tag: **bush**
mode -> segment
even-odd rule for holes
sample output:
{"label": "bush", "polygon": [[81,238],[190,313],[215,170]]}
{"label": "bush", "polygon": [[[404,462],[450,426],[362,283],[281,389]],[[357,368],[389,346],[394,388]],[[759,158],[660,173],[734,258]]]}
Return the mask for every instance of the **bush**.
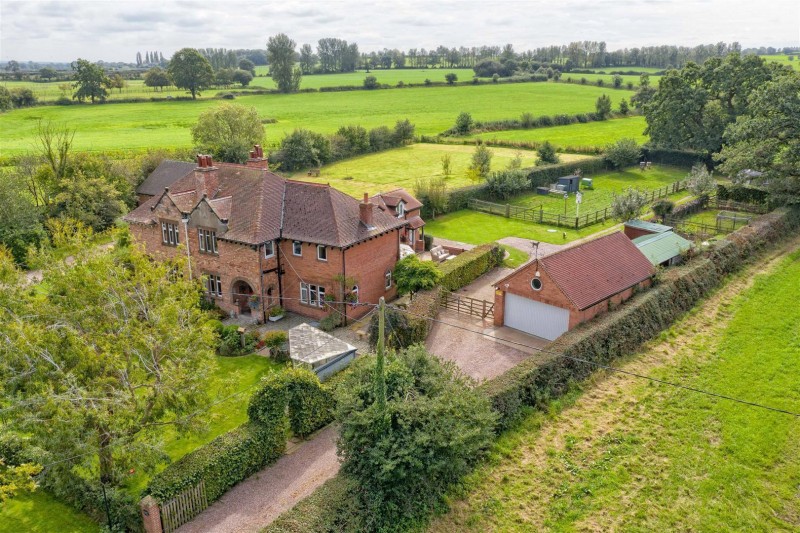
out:
{"label": "bush", "polygon": [[0,86],[0,112],[7,111],[13,108],[13,104],[10,91],[4,86]]}
{"label": "bush", "polygon": [[557,154],[555,148],[549,141],[545,141],[537,150],[538,160],[537,158],[536,164],[537,166],[541,165],[556,164],[560,162],[560,159]]}
{"label": "bush", "polygon": [[286,428],[288,422],[286,418],[286,406],[288,401],[287,376],[286,372],[274,372],[262,378],[259,387],[250,400],[247,411],[250,421],[267,427]]}
{"label": "bush", "polygon": [[506,170],[491,173],[486,181],[486,185],[487,189],[493,198],[501,200],[506,200],[529,188],[529,181],[525,170],[518,169],[516,170]]}
{"label": "bush", "polygon": [[269,331],[264,334],[263,339],[265,346],[271,349],[280,349],[288,340],[288,335],[286,331],[282,330],[272,330],[274,331]]}
{"label": "bush", "polygon": [[502,264],[505,252],[497,243],[491,243],[482,245],[461,253],[454,259],[448,261],[438,266],[442,274],[440,285],[447,291],[455,291],[467,285],[493,268]]}
{"label": "bush", "polygon": [[10,91],[10,98],[14,107],[18,108],[35,106],[37,102],[37,98],[30,88],[15,88]]}
{"label": "bush", "polygon": [[[609,96],[602,94],[597,100],[595,105],[596,109],[596,113],[600,120],[604,120],[611,115],[612,107],[611,100]],[[597,80],[600,82],[603,80]]]}
{"label": "bush", "polygon": [[446,81],[449,85],[453,85],[458,79],[457,75],[454,73],[449,73],[445,75],[445,79]]}
{"label": "bush", "polygon": [[424,233],[423,237],[424,243],[424,247],[425,251],[430,251],[430,250],[433,246],[433,236]]}
{"label": "bush", "polygon": [[380,87],[376,77],[371,75],[367,76],[366,76],[363,82],[363,85],[365,89],[376,89]]}
{"label": "bush", "polygon": [[454,130],[458,135],[468,135],[473,125],[473,120],[471,114],[467,112],[461,112],[458,116],[455,123]]}
{"label": "bush", "polygon": [[487,400],[472,389],[469,382],[452,363],[443,363],[435,356],[428,354],[422,346],[415,346],[394,355],[388,354],[385,370],[386,409],[375,403],[376,357],[362,358],[339,390],[337,418],[341,425],[338,451],[342,461],[342,470],[358,481],[361,507],[369,530],[397,530],[408,526],[416,519],[427,515],[451,485],[466,475],[482,457],[492,441],[492,430],[495,420]]}
{"label": "bush", "polygon": [[745,203],[762,204],[768,201],[769,195],[767,190],[751,187],[732,185],[725,185],[719,184],[717,187],[717,196],[719,200],[728,201],[728,200],[738,202]]}
{"label": "bush", "polygon": [[293,433],[301,437],[306,437],[318,429],[333,421],[335,404],[332,392],[322,385],[316,375],[309,370],[301,368],[294,368],[287,371],[289,420],[290,426]]}
{"label": "bush", "polygon": [[[430,290],[417,293],[407,309],[407,314],[395,310],[390,307],[386,309],[386,336],[385,343],[387,348],[400,349],[419,343],[424,343],[432,326],[431,319],[437,316],[442,293],[442,287],[438,286]],[[378,317],[376,313],[371,319],[369,327],[370,339],[370,344],[373,348],[377,345],[378,333]]]}
{"label": "bush", "polygon": [[716,189],[716,182],[711,172],[709,172],[705,165],[701,163],[699,163],[692,166],[692,168],[687,178],[687,188],[694,196],[706,196],[715,191]]}
{"label": "bush", "polygon": [[623,138],[606,147],[604,155],[605,160],[614,168],[621,169],[633,165],[638,162],[641,156],[641,148],[634,139],[627,138]]}
{"label": "bush", "polygon": [[238,327],[234,325],[224,326],[219,322],[217,328],[217,333],[219,337],[219,344],[217,348],[218,354],[225,357],[234,357],[248,354],[254,351],[259,338],[254,333],[245,333],[244,338],[244,343],[242,343],[242,336],[238,331]]}
{"label": "bush", "polygon": [[382,126],[371,129],[369,132],[369,140],[370,150],[374,152],[386,150],[395,146],[395,140],[393,131],[385,126]]}
{"label": "bush", "polygon": [[431,289],[438,283],[441,277],[441,274],[432,261],[422,261],[415,255],[410,255],[397,262],[393,271],[393,278],[396,284],[398,293],[401,295]]}
{"label": "bush", "polygon": [[320,320],[319,324],[319,328],[323,331],[328,332],[332,331],[341,324],[341,315],[337,312],[332,312],[321,320]]}
{"label": "bush", "polygon": [[281,163],[281,168],[288,171],[311,167],[318,167],[330,161],[332,152],[330,142],[326,136],[304,129],[297,129],[282,139],[280,150],[274,154],[275,162]]}

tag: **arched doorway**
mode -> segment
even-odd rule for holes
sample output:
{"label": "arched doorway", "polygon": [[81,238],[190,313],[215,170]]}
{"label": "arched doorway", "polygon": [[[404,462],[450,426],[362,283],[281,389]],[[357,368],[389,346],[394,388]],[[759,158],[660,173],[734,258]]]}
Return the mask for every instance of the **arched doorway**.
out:
{"label": "arched doorway", "polygon": [[250,284],[243,280],[238,280],[234,282],[232,290],[233,296],[233,302],[235,306],[237,306],[239,314],[251,314],[250,298],[254,293],[254,291]]}

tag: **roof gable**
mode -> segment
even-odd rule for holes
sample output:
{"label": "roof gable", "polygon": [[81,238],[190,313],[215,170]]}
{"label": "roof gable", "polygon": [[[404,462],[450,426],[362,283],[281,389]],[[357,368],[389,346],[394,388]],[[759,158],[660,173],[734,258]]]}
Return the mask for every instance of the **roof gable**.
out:
{"label": "roof gable", "polygon": [[195,167],[194,163],[164,159],[154,170],[136,189],[136,193],[140,194],[153,196],[160,195],[166,187],[170,187],[174,182],[190,173]]}

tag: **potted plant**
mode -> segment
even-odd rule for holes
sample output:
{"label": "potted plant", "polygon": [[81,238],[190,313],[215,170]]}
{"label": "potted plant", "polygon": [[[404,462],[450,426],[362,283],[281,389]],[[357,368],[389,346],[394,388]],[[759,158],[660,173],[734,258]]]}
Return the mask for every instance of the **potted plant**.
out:
{"label": "potted plant", "polygon": [[282,307],[278,305],[273,307],[270,309],[268,318],[270,322],[275,322],[281,319],[285,316],[285,311]]}
{"label": "potted plant", "polygon": [[258,295],[250,295],[248,299],[248,306],[252,309],[250,310],[255,310],[259,307],[260,303],[260,299]]}

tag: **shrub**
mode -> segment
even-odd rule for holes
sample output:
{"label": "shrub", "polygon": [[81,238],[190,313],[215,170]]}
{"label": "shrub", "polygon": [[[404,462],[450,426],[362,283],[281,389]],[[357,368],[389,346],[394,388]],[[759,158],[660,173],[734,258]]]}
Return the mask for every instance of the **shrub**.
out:
{"label": "shrub", "polygon": [[309,370],[301,368],[287,369],[289,421],[292,432],[301,437],[306,437],[318,429],[325,426],[333,420],[335,403],[333,396],[330,391],[321,384],[317,376]]}
{"label": "shrub", "polygon": [[710,173],[704,164],[695,164],[687,176],[687,188],[694,196],[704,196],[708,195],[716,190],[716,183],[711,172]]}
{"label": "shrub", "polygon": [[498,83],[500,77],[498,73],[494,73],[492,76],[492,82],[494,83]]}
{"label": "shrub", "polygon": [[449,85],[453,85],[458,79],[457,75],[454,73],[449,73],[445,75],[445,79],[446,81]]}
{"label": "shrub", "polygon": [[332,331],[341,324],[341,315],[337,312],[332,312],[321,320],[320,320],[319,324],[319,328],[323,331],[328,332]]}
{"label": "shrub", "polygon": [[662,221],[665,221],[667,217],[672,213],[675,208],[675,203],[667,199],[659,199],[656,203],[652,205],[652,210],[654,214],[662,218]]}
{"label": "shrub", "polygon": [[288,401],[287,380],[288,373],[282,372],[274,372],[262,378],[259,387],[250,399],[247,412],[251,422],[268,427],[287,428],[286,407]]}
{"label": "shrub", "polygon": [[485,145],[481,143],[477,145],[471,159],[471,163],[469,169],[473,171],[478,176],[482,178],[488,176],[491,168],[491,160],[493,156],[493,152]]}
{"label": "shrub", "polygon": [[283,316],[286,312],[284,308],[279,305],[277,305],[270,308],[269,315],[270,317],[274,317]]}
{"label": "shrub", "polygon": [[[431,319],[437,316],[442,292],[442,288],[438,286],[430,290],[417,293],[407,309],[407,314],[395,310],[390,307],[386,309],[386,337],[385,342],[387,348],[400,349],[419,343],[424,342],[432,326]],[[369,328],[370,338],[370,344],[373,348],[377,345],[378,333],[378,317],[376,313],[371,319]]]}
{"label": "shrub", "polygon": [[520,123],[522,127],[527,129],[532,128],[535,124],[535,119],[532,113],[526,112],[521,115],[520,119]]}
{"label": "shrub", "polygon": [[613,194],[611,206],[612,217],[618,221],[623,222],[637,218],[647,204],[647,194],[636,189],[628,188],[623,194]]}
{"label": "shrub", "polygon": [[528,189],[529,183],[526,170],[516,169],[492,172],[486,180],[486,186],[492,197],[501,200],[506,200]]}
{"label": "shrub", "polygon": [[380,87],[376,77],[371,75],[367,76],[366,76],[363,82],[363,85],[365,89],[376,89]]}
{"label": "shrub", "polygon": [[769,194],[767,190],[751,187],[733,185],[733,186],[719,184],[717,187],[717,196],[719,200],[727,201],[727,200],[744,203],[748,203],[763,204],[768,200]]}
{"label": "shrub", "polygon": [[244,344],[242,341],[242,336],[238,331],[238,327],[234,325],[223,326],[220,322],[217,331],[219,338],[219,344],[217,348],[218,354],[225,357],[234,357],[248,354],[254,351],[259,338],[254,333],[244,333]]}
{"label": "shrub", "polygon": [[438,283],[441,278],[441,274],[432,261],[422,261],[415,255],[409,255],[396,263],[393,273],[393,278],[396,282],[397,290],[400,295],[431,289]]}
{"label": "shrub", "polygon": [[386,126],[381,126],[371,129],[369,132],[369,143],[371,151],[375,152],[385,150],[395,146],[393,131]]}
{"label": "shrub", "polygon": [[4,86],[0,86],[0,112],[7,111],[13,108],[13,104],[10,91]]}
{"label": "shrub", "polygon": [[556,164],[560,162],[560,159],[557,154],[555,148],[549,141],[545,141],[537,150],[538,160],[537,158],[536,165],[541,165]]}
{"label": "shrub", "polygon": [[461,112],[458,116],[456,120],[454,128],[455,132],[459,135],[465,135],[469,133],[472,128],[473,124],[473,120],[471,114],[467,112]]}
{"label": "shrub", "polygon": [[280,162],[282,170],[296,170],[301,168],[318,167],[331,160],[331,148],[330,141],[326,136],[304,129],[297,129],[282,139],[280,150],[275,153],[276,162]]}
{"label": "shrub", "polygon": [[272,330],[274,331],[269,331],[264,334],[263,339],[265,346],[272,348],[281,348],[288,340],[288,335],[286,331],[282,330]]}
{"label": "shrub", "polygon": [[641,148],[634,139],[627,138],[623,138],[607,146],[604,153],[604,158],[613,168],[620,169],[633,165],[641,158]]}
{"label": "shrub", "polygon": [[602,94],[597,100],[595,105],[596,109],[596,113],[600,120],[604,120],[611,115],[612,107],[611,100],[609,96]]}
{"label": "shrub", "polygon": [[337,419],[341,424],[338,452],[342,460],[342,470],[358,481],[360,498],[369,530],[396,529],[428,514],[450,485],[469,472],[490,446],[495,418],[486,399],[470,388],[470,384],[452,363],[443,363],[419,345],[388,357],[385,372],[386,400],[385,410],[375,403],[376,358],[361,358],[359,367],[350,373],[340,389],[337,408]]}
{"label": "shrub", "polygon": [[482,245],[461,253],[454,259],[448,261],[438,266],[442,274],[440,281],[442,288],[448,291],[455,291],[467,285],[493,268],[502,264],[505,252],[497,243],[491,243]]}
{"label": "shrub", "polygon": [[31,89],[22,87],[24,88],[15,88],[10,91],[10,97],[14,107],[18,108],[35,106],[37,102],[37,98]]}

